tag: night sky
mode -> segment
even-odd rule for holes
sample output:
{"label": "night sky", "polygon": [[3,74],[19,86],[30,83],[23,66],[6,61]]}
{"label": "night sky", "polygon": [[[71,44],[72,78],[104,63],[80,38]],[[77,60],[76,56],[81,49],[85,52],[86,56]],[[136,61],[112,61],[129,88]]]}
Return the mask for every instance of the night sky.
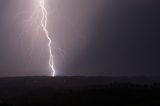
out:
{"label": "night sky", "polygon": [[[47,11],[48,9],[48,29],[53,41],[53,49],[56,71],[56,75],[86,75],[84,76],[93,75],[120,76],[139,76],[143,75],[145,76],[160,75],[160,51],[159,47],[160,43],[160,0],[48,0]],[[36,76],[51,75],[51,71],[48,65],[48,61],[49,55],[47,45],[47,41],[42,31],[37,30],[37,22],[40,21],[33,17],[32,21],[27,21],[34,11],[33,11],[36,6],[35,0],[0,0],[0,72],[0,76]]]}

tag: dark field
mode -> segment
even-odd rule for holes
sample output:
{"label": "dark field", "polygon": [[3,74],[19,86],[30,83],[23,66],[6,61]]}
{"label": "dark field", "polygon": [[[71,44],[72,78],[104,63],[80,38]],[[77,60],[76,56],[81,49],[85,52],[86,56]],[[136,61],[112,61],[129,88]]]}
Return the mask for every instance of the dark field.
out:
{"label": "dark field", "polygon": [[100,106],[102,105],[115,106],[159,106],[160,104],[160,78],[158,77],[80,77],[76,76],[78,77],[53,77],[55,78],[49,77],[26,77],[4,78],[0,78],[0,104],[6,106],[39,106],[65,106],[63,105],[76,106],[95,105]]}

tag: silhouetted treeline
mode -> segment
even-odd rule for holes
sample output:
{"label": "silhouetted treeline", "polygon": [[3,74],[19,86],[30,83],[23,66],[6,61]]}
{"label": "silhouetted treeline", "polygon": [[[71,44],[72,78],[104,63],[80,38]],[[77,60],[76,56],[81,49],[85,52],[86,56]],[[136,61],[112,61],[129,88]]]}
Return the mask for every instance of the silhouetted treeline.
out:
{"label": "silhouetted treeline", "polygon": [[10,104],[14,106],[38,106],[36,105],[42,106],[40,105],[47,106],[60,106],[67,105],[71,106],[94,105],[103,105],[116,106],[114,105],[120,106],[118,105],[127,106],[151,106],[160,105],[160,85],[158,77],[157,78],[137,77],[131,77],[133,78],[125,77],[70,77],[54,77],[56,78],[48,77],[20,77],[18,78],[0,78],[0,102],[1,100],[0,105],[2,105],[11,106],[7,104]]}

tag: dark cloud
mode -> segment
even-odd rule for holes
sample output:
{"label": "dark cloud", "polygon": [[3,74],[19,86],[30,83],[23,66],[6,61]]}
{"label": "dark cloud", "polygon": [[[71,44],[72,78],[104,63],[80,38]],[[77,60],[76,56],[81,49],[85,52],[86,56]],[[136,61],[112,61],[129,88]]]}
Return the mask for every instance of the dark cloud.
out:
{"label": "dark cloud", "polygon": [[71,69],[68,70],[75,70],[69,74],[75,73],[89,75],[117,75],[155,75],[160,74],[159,71],[160,58],[159,54],[160,52],[159,48],[159,44],[160,36],[159,38],[160,30],[159,32],[160,20],[159,22],[160,15],[158,11],[160,10],[159,6],[159,2],[150,3],[151,2],[137,2],[139,1],[132,2],[122,1],[120,2],[116,2],[110,5],[110,7],[106,7],[101,10],[101,13],[97,13],[96,18],[91,27],[92,27],[92,41],[83,54],[71,64]]}

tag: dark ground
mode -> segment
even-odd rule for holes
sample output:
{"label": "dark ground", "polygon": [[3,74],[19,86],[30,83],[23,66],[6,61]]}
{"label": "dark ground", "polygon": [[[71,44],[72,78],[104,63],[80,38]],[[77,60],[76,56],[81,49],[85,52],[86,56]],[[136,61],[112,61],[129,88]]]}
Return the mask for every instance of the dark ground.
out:
{"label": "dark ground", "polygon": [[38,106],[36,105],[43,106],[60,106],[67,105],[72,106],[93,105],[102,106],[100,105],[117,106],[159,106],[160,104],[160,78],[158,77],[80,77],[76,76],[78,77],[53,77],[55,78],[49,77],[24,77],[4,78],[0,78],[0,104],[6,106],[10,105],[13,106]]}

